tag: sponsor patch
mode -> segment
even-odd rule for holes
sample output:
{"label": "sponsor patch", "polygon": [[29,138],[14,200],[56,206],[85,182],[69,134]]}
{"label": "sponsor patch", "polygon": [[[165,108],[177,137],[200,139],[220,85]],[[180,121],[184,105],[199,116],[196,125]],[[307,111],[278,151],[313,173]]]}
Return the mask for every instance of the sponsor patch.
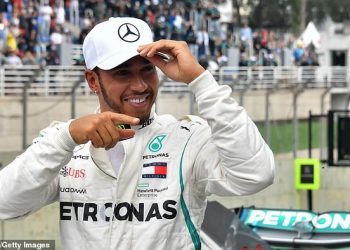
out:
{"label": "sponsor patch", "polygon": [[134,221],[145,222],[159,220],[173,220],[177,215],[177,201],[173,200],[163,200],[165,201],[151,202],[134,203],[124,202],[114,203],[110,202],[102,203],[103,204],[88,202],[89,203],[77,202],[68,202],[60,201],[60,220],[65,221],[87,221],[101,223],[108,222],[112,220],[127,221]]}
{"label": "sponsor patch", "polygon": [[166,135],[159,135],[155,137],[149,142],[148,147],[148,149],[152,152],[157,152],[161,150],[163,146],[163,141],[166,137]]}
{"label": "sponsor patch", "polygon": [[86,194],[87,192],[85,188],[76,188],[64,187],[60,187],[60,192],[65,193],[73,193],[82,194]]}
{"label": "sponsor patch", "polygon": [[139,188],[148,188],[149,187],[149,183],[140,183],[136,186]]}
{"label": "sponsor patch", "polygon": [[73,155],[72,158],[76,160],[77,159],[88,160],[89,158],[89,156],[85,155]]}
{"label": "sponsor patch", "polygon": [[169,157],[169,153],[157,153],[159,154],[151,155],[143,155],[143,159],[147,159],[162,158],[167,158]]}
{"label": "sponsor patch", "polygon": [[149,119],[145,122],[143,123],[139,129],[141,129],[151,124],[154,120],[154,118],[151,118]]}
{"label": "sponsor patch", "polygon": [[76,169],[69,167],[65,166],[61,168],[60,173],[63,177],[65,177],[69,176],[75,178],[85,178],[86,170],[84,169]]}
{"label": "sponsor patch", "polygon": [[167,177],[167,163],[165,162],[153,162],[151,163],[143,164],[142,174],[142,178],[161,178],[163,179]]}
{"label": "sponsor patch", "polygon": [[137,197],[150,198],[150,197],[153,198],[158,197],[158,194],[168,190],[168,187],[163,187],[165,188],[137,188]]}

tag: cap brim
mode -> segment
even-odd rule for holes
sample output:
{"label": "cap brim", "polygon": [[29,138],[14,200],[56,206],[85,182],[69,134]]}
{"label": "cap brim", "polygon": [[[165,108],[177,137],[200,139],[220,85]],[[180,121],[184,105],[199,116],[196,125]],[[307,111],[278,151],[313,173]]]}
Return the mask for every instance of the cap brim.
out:
{"label": "cap brim", "polygon": [[108,58],[102,62],[96,65],[99,68],[103,70],[109,70],[114,68],[118,66],[132,58],[139,55],[139,54],[135,49],[135,52],[129,52],[128,54],[124,54],[116,53]]}

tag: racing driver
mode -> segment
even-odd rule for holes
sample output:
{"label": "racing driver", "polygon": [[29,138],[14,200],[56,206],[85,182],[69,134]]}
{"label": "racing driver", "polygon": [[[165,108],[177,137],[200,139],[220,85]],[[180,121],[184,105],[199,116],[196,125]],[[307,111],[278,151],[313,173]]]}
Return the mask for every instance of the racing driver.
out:
{"label": "racing driver", "polygon": [[[84,39],[83,52],[86,66],[85,77],[90,89],[98,96],[99,108],[96,113],[66,122],[54,122],[40,133],[28,149],[0,172],[0,220],[23,217],[36,211],[47,204],[58,201],[60,205],[60,224],[63,249],[201,249],[199,234],[205,211],[207,197],[212,194],[223,196],[249,195],[262,190],[273,182],[274,170],[273,155],[244,109],[231,97],[231,89],[227,86],[219,86],[211,74],[199,65],[185,42],[168,40],[153,41],[153,35],[149,26],[142,20],[128,17],[115,17],[96,25]],[[159,82],[156,67],[174,81],[187,83],[196,98],[199,116],[188,115],[179,120],[169,115],[157,115],[154,108]]]}

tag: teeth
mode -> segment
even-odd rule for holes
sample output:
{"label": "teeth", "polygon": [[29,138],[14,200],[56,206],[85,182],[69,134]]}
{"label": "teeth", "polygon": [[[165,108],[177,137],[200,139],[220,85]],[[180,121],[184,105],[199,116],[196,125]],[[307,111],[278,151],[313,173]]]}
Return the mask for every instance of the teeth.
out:
{"label": "teeth", "polygon": [[144,98],[132,98],[128,100],[129,102],[134,103],[140,103],[145,101],[146,100],[145,96]]}
{"label": "teeth", "polygon": [[138,104],[141,103],[145,102],[147,98],[149,95],[150,94],[146,94],[142,95],[136,95],[130,96],[125,98],[124,100],[130,103]]}

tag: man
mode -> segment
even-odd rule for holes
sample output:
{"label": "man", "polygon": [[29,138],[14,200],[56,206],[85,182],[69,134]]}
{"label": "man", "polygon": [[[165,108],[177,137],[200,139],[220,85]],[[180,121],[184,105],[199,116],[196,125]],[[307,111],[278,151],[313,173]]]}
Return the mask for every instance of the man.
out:
{"label": "man", "polygon": [[[184,42],[164,40],[152,42],[152,32],[145,22],[132,18],[111,18],[95,27],[86,37],[83,47],[86,69],[85,75],[90,88],[99,97],[100,109],[97,113],[64,123],[53,124],[43,132],[25,152],[0,172],[0,219],[8,219],[27,215],[56,200],[60,201],[60,218],[63,249],[200,249],[199,232],[205,210],[207,196],[211,194],[226,196],[253,194],[272,183],[274,166],[272,153],[243,108],[230,98],[231,92],[229,86],[218,86],[212,75],[199,65]],[[201,118],[194,116],[188,116],[179,121],[169,115],[157,115],[152,108],[156,98],[159,84],[155,66],[175,81],[187,83],[196,97]]]}

